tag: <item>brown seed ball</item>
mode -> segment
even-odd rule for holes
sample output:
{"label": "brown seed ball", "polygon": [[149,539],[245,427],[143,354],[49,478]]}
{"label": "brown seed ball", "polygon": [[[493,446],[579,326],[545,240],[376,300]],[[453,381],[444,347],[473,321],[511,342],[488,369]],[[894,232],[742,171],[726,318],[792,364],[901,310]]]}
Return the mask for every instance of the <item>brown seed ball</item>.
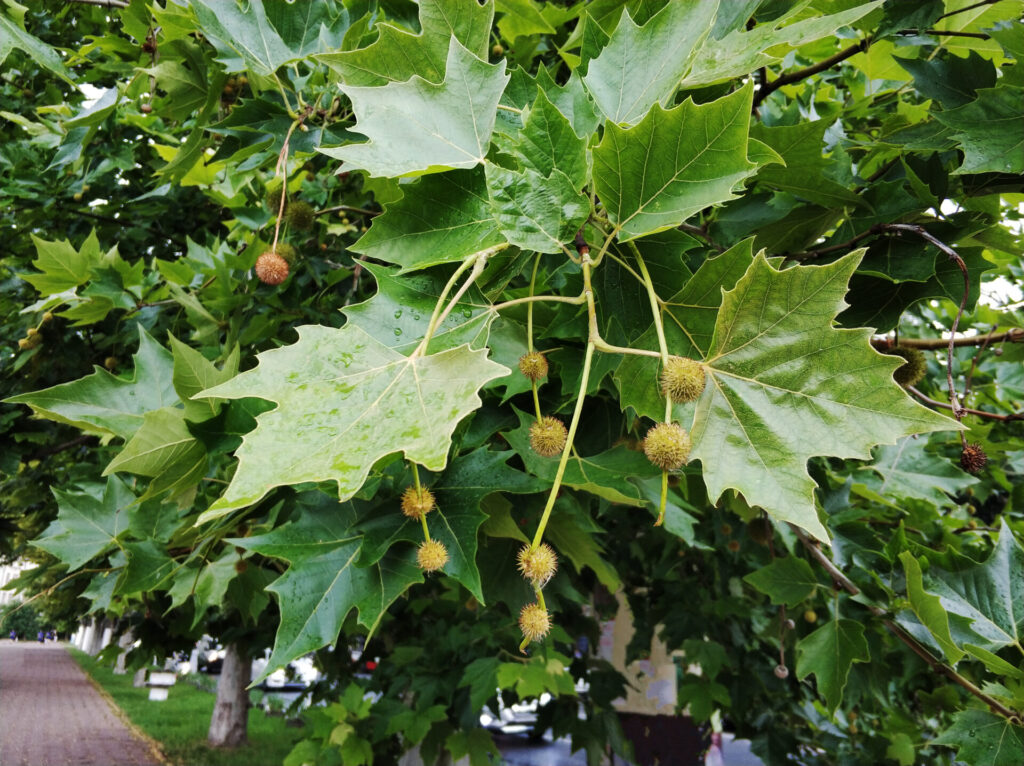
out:
{"label": "brown seed ball", "polygon": [[567,438],[567,431],[561,420],[552,416],[545,416],[534,422],[530,429],[530,440],[531,448],[539,455],[543,457],[552,457],[558,455],[564,448]]}
{"label": "brown seed ball", "polygon": [[788,677],[789,673],[788,667],[782,664],[775,666],[774,673],[778,679],[785,679]]}
{"label": "brown seed ball", "polygon": [[539,352],[533,351],[523,355],[519,360],[518,366],[522,374],[531,381],[537,381],[547,376],[549,367],[545,356]]}
{"label": "brown seed ball", "polygon": [[911,347],[898,346],[890,352],[905,359],[905,363],[894,371],[893,376],[896,382],[903,386],[914,385],[924,377],[927,369],[926,358],[921,350]]}
{"label": "brown seed ball", "polygon": [[313,227],[315,220],[315,212],[313,208],[309,203],[302,201],[296,201],[288,205],[285,215],[286,222],[293,228],[300,231],[308,231]]}
{"label": "brown seed ball", "polygon": [[530,603],[522,608],[518,623],[524,636],[530,642],[540,640],[550,632],[551,624],[548,612],[537,603]]}
{"label": "brown seed ball", "polygon": [[660,423],[649,429],[643,443],[644,452],[650,462],[665,471],[676,470],[686,463],[691,447],[689,433],[676,423]]}
{"label": "brown seed ball", "polygon": [[239,575],[247,571],[248,565],[244,559],[240,559],[235,562],[234,566],[235,570]]}
{"label": "brown seed ball", "polygon": [[286,259],[273,250],[260,255],[255,264],[255,271],[258,278],[263,282],[270,285],[278,285],[285,281],[289,273],[289,265]]}
{"label": "brown seed ball", "polygon": [[448,560],[448,554],[444,544],[436,540],[429,540],[422,543],[419,547],[417,555],[418,566],[426,572],[430,572],[437,571],[444,567]]}
{"label": "brown seed ball", "polygon": [[706,382],[706,374],[702,364],[692,359],[675,356],[671,356],[662,371],[660,377],[661,389],[664,396],[669,397],[674,401],[685,402],[696,400],[705,388]]}
{"label": "brown seed ball", "polygon": [[972,443],[963,449],[960,458],[960,464],[962,468],[970,473],[975,474],[981,471],[987,463],[988,457],[979,443]]}
{"label": "brown seed ball", "polygon": [[118,361],[116,357],[112,356],[108,356],[104,361],[104,367],[108,370],[113,371],[117,367]]}
{"label": "brown seed ball", "polygon": [[432,492],[428,489],[421,487],[417,490],[415,486],[409,486],[404,491],[401,502],[401,507],[403,514],[410,518],[418,519],[430,512],[435,506],[435,498]]}
{"label": "brown seed ball", "polygon": [[541,588],[550,580],[557,570],[557,556],[552,548],[547,543],[542,543],[535,549],[528,545],[524,546],[518,554],[518,568],[525,578],[536,588]]}
{"label": "brown seed ball", "polygon": [[738,552],[741,547],[740,541],[734,539],[727,542],[727,547],[730,552]]}
{"label": "brown seed ball", "polygon": [[144,114],[150,114],[153,110],[152,104],[147,103],[143,103],[140,107],[140,111]]}

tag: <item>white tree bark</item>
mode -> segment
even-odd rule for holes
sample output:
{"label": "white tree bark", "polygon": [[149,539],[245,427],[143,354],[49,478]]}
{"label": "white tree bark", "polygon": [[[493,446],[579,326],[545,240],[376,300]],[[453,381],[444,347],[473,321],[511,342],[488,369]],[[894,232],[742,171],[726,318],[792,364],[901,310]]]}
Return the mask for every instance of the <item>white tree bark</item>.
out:
{"label": "white tree bark", "polygon": [[85,644],[82,650],[91,656],[97,656],[102,649],[102,641],[105,625],[105,621],[95,617],[94,616],[92,622],[86,636]]}
{"label": "white tree bark", "polygon": [[236,644],[229,644],[226,648],[226,652],[218,685],[217,697],[208,734],[208,742],[214,747],[235,747],[246,743],[249,699],[246,688],[251,678],[249,661],[243,657]]}

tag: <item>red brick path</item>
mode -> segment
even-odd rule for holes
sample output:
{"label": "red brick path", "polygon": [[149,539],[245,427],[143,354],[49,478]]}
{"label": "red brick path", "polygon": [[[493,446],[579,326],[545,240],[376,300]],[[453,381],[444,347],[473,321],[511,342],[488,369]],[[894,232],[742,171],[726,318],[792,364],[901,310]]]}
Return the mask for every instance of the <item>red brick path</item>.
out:
{"label": "red brick path", "polygon": [[96,690],[62,645],[27,641],[15,642],[4,639],[0,641],[0,765],[5,766],[157,766],[158,762],[146,744],[133,735]]}

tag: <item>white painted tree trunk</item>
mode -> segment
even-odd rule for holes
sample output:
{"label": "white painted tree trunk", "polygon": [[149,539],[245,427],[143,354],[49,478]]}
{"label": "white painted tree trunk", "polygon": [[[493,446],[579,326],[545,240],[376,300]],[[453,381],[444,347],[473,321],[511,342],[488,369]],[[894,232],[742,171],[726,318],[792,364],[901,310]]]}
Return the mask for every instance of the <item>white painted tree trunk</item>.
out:
{"label": "white painted tree trunk", "polygon": [[105,627],[104,621],[94,617],[86,637],[85,645],[82,650],[91,656],[97,656],[102,649],[102,639]]}
{"label": "white painted tree trunk", "polygon": [[250,681],[250,663],[242,654],[236,644],[229,644],[226,648],[226,652],[218,685],[217,696],[208,735],[208,742],[214,747],[234,747],[247,743],[247,723],[249,700],[246,688]]}

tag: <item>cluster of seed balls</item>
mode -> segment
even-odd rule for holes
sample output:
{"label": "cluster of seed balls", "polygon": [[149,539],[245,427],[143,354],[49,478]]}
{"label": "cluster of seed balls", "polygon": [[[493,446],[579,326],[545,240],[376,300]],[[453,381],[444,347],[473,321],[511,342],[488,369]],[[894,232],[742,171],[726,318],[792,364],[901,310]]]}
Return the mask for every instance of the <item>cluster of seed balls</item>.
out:
{"label": "cluster of seed balls", "polygon": [[[285,242],[278,242],[276,248],[266,251],[259,256],[254,267],[257,277],[266,284],[275,286],[284,282],[289,275],[291,266],[297,259],[298,253],[294,246]],[[283,221],[294,231],[309,231],[315,223],[315,211],[309,203],[300,200],[296,201],[284,201]],[[276,216],[281,212],[283,189],[279,188],[267,193],[266,204],[271,213]]]}
{"label": "cluster of seed balls", "polygon": [[[401,508],[404,515],[415,520],[420,520],[436,506],[435,496],[428,488],[408,486],[404,492],[401,501]],[[433,572],[442,569],[448,561],[449,557],[447,550],[443,543],[428,537],[419,547],[417,554],[417,561],[420,568],[427,572]]]}

